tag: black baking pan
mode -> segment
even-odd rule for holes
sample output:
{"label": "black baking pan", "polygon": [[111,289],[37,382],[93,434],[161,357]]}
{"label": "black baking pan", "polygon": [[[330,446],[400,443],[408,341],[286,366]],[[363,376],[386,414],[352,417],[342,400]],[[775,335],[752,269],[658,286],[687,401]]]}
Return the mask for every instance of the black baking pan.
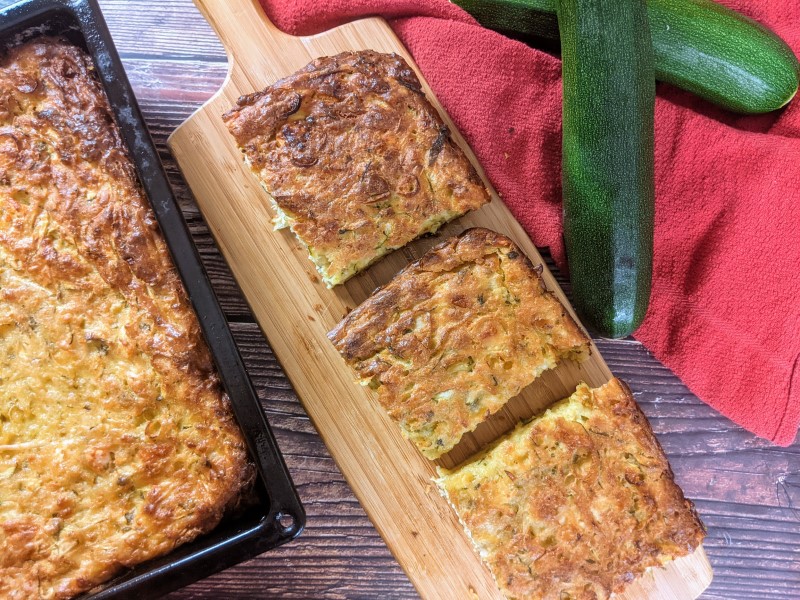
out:
{"label": "black baking pan", "polygon": [[93,59],[97,75],[104,87],[144,191],[150,202],[196,313],[237,419],[259,473],[254,492],[256,500],[238,514],[227,517],[213,532],[177,548],[163,557],[146,562],[120,575],[84,597],[96,599],[157,597],[268,550],[296,537],[305,525],[305,514],[226,321],[167,179],[96,0],[26,0],[0,8],[0,47],[7,47],[44,35],[61,36],[83,48]]}

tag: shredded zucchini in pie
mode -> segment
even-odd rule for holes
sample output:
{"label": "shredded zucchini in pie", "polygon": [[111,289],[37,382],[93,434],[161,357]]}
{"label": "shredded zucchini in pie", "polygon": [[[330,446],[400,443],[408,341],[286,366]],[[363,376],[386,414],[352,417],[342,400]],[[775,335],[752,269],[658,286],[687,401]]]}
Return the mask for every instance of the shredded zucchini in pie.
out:
{"label": "shredded zucchini in pie", "polygon": [[590,352],[588,339],[555,296],[545,289],[538,272],[518,247],[506,236],[476,227],[435,247],[351,312],[328,336],[362,383],[376,390],[381,404],[426,457],[435,459],[453,448],[465,433],[471,431],[546,370],[555,367],[561,358],[583,359]]}
{"label": "shredded zucchini in pie", "polygon": [[449,131],[424,94],[413,70],[397,55],[362,50],[317,59],[297,73],[258,92],[239,99],[237,107],[222,116],[246,160],[268,194],[276,215],[274,222],[277,228],[288,227],[308,249],[310,257],[328,287],[341,283],[391,251],[401,247],[422,234],[434,232],[445,223],[490,201],[486,188],[461,149],[450,140]]}
{"label": "shredded zucchini in pie", "polygon": [[438,486],[449,501],[504,595],[509,599],[598,600],[619,592],[648,569],[694,552],[706,533],[692,506],[675,483],[667,459],[626,385],[614,379],[596,390],[581,383],[575,393],[529,423],[521,425],[482,454],[454,470],[439,469]]}
{"label": "shredded zucchini in pie", "polygon": [[188,298],[142,190],[90,58],[76,46],[51,38],[40,38],[12,49],[0,61],[0,549],[0,599],[67,598],[92,589],[124,569],[165,554],[213,528],[250,488],[255,471]]}

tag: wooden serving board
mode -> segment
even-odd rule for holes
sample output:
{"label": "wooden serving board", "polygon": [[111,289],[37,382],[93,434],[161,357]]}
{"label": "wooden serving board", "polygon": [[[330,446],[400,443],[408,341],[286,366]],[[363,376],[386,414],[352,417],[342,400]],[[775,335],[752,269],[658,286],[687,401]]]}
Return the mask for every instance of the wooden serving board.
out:
{"label": "wooden serving board", "polygon": [[[212,232],[266,336],[320,434],[368,515],[424,599],[501,599],[492,578],[475,553],[455,515],[431,481],[436,468],[400,435],[399,428],[386,416],[370,390],[355,384],[351,373],[325,335],[347,313],[404,266],[440,240],[472,226],[483,226],[511,236],[536,264],[543,264],[540,254],[494,192],[491,204],[448,225],[438,239],[422,239],[378,262],[365,273],[332,290],[325,288],[303,249],[288,230],[274,231],[267,197],[247,167],[220,117],[240,96],[258,90],[306,65],[314,58],[347,50],[370,49],[401,54],[415,68],[415,63],[384,20],[370,17],[311,37],[293,37],[272,26],[256,0],[194,0],[225,44],[231,68],[221,90],[173,133],[168,142]],[[503,410],[470,434],[437,464],[451,467],[543,407],[572,393],[580,381],[602,386],[612,375],[595,347],[591,359],[579,366],[568,361],[527,388]],[[675,561],[663,569],[652,569],[622,593],[621,598],[694,599],[710,584],[712,572],[702,546],[692,555]],[[473,154],[418,73],[429,98],[450,127],[452,134],[492,190]],[[568,307],[566,298],[545,266],[543,279]]]}

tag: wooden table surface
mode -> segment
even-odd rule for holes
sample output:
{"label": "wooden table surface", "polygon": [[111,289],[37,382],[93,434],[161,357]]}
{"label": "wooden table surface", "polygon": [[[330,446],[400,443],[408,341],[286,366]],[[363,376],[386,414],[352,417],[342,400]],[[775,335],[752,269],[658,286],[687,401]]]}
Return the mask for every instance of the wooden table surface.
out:
{"label": "wooden table surface", "polygon": [[[249,311],[207,229],[164,141],[172,130],[215,92],[225,77],[226,58],[219,41],[189,0],[100,0],[101,5],[129,77],[239,345],[308,514],[307,530],[295,542],[201,581],[170,596],[173,600],[195,598],[225,598],[404,599],[418,596],[366,516],[315,431]],[[613,372],[628,382],[669,457],[679,484],[694,502],[709,531],[705,546],[715,571],[715,579],[703,599],[800,599],[800,443],[788,448],[777,448],[745,431],[703,404],[671,373],[634,340],[598,341],[599,348]]]}

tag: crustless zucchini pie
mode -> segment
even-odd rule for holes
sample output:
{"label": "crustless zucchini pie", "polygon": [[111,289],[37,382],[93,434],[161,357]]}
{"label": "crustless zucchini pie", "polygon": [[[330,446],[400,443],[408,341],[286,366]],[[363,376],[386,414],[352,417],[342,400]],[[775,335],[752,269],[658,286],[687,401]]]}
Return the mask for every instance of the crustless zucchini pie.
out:
{"label": "crustless zucchini pie", "polygon": [[191,307],[123,145],[103,89],[94,76],[91,59],[73,45],[43,37],[10,50],[0,61],[0,549],[0,598],[67,598],[91,589],[121,570],[167,552],[214,527],[252,481],[254,470]]}
{"label": "crustless zucchini pie", "polygon": [[450,140],[449,131],[424,94],[415,73],[399,55],[364,51],[319,58],[297,73],[251,95],[240,98],[237,106],[223,116],[247,163],[268,194],[276,214],[276,227],[288,227],[306,247],[323,280],[329,287],[339,284],[391,251],[401,247],[422,234],[434,232],[445,223],[490,201],[486,188],[461,149]]}
{"label": "crustless zucchini pie", "polygon": [[474,228],[431,249],[418,261],[411,264],[348,315],[328,336],[362,383],[376,390],[381,404],[426,457],[435,459],[453,448],[465,433],[470,431],[548,369],[554,368],[562,358],[582,359],[589,355],[589,340],[555,296],[546,290],[536,268],[509,238],[486,229]]}
{"label": "crustless zucchini pie", "polygon": [[450,502],[505,597],[516,600],[600,600],[622,590],[647,569],[692,553],[706,534],[692,506],[675,483],[666,457],[625,384],[614,379],[596,390],[581,383],[574,394],[530,422],[519,427],[469,462],[453,470],[440,469],[439,487]]}

